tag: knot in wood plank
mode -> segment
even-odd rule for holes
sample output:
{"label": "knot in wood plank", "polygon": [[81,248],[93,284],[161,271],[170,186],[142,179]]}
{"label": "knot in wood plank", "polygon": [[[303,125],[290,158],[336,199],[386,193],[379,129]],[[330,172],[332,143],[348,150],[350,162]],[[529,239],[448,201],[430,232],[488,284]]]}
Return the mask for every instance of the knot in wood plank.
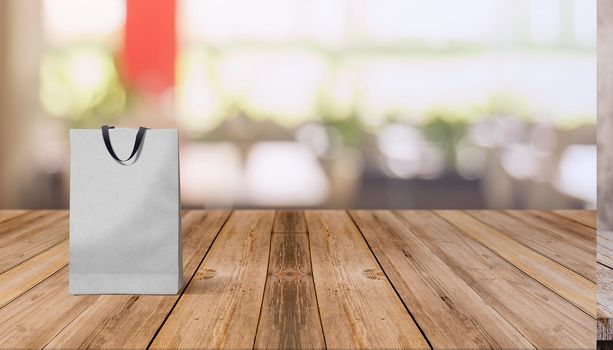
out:
{"label": "knot in wood plank", "polygon": [[197,279],[206,280],[214,278],[216,275],[216,270],[212,269],[205,268],[203,271],[198,271],[197,275],[196,276]]}
{"label": "knot in wood plank", "polygon": [[291,268],[287,268],[274,273],[276,277],[282,280],[287,281],[295,281],[299,280],[305,276],[307,275],[307,274],[299,270]]}
{"label": "knot in wood plank", "polygon": [[363,271],[363,275],[368,278],[372,280],[383,280],[384,278],[384,273],[378,269],[367,269]]}

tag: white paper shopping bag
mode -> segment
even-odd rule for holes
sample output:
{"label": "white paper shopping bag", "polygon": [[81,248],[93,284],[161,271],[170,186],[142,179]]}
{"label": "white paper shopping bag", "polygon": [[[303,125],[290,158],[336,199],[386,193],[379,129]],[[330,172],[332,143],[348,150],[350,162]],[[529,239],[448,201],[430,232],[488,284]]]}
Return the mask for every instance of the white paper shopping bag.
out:
{"label": "white paper shopping bag", "polygon": [[176,294],[182,287],[182,262],[178,143],[178,131],[174,129],[117,129],[105,126],[100,129],[70,129],[71,164],[70,187],[70,294]]}

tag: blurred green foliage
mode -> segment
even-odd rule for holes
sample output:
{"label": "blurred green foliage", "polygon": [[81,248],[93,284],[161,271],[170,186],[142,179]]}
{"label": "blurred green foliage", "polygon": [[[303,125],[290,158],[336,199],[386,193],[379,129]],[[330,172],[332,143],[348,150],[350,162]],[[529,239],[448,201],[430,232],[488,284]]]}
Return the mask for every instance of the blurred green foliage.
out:
{"label": "blurred green foliage", "polygon": [[422,132],[426,138],[438,147],[443,152],[446,164],[449,169],[455,167],[457,154],[456,153],[458,143],[461,141],[465,134],[469,124],[466,119],[457,119],[452,116],[454,115],[443,114],[440,112],[435,112],[421,127]]}
{"label": "blurred green foliage", "polygon": [[40,99],[43,107],[50,115],[69,119],[71,127],[96,127],[105,122],[112,122],[123,112],[126,104],[126,92],[120,80],[113,57],[109,51],[93,46],[78,46],[67,49],[60,49],[48,52],[43,56],[40,68]]}

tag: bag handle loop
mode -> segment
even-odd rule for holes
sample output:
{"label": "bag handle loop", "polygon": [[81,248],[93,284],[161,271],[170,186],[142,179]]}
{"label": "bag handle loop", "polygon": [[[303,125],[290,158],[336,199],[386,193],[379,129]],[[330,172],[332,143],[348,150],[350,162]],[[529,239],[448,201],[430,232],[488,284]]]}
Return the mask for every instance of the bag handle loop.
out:
{"label": "bag handle loop", "polygon": [[111,156],[120,163],[124,163],[132,159],[136,155],[138,151],[141,146],[144,135],[147,128],[143,127],[139,127],[136,137],[133,149],[131,155],[127,159],[123,160],[117,157],[117,156],[113,149],[110,138],[109,133],[109,129],[116,128],[113,126],[103,125],[101,128],[104,141],[106,147]]}

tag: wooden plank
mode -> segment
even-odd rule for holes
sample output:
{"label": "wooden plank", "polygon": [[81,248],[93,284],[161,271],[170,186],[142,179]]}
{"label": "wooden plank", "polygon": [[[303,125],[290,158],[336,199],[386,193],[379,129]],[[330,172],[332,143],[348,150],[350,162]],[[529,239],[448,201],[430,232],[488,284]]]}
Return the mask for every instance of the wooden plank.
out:
{"label": "wooden plank", "polygon": [[22,295],[0,309],[0,349],[39,349],[43,347],[90,304],[95,300],[97,296],[72,296],[68,294],[68,268],[64,267],[54,275],[32,288]]}
{"label": "wooden plank", "polygon": [[552,213],[562,216],[568,219],[576,221],[586,226],[596,229],[597,227],[597,212],[594,210],[553,210]]}
{"label": "wooden plank", "polygon": [[151,345],[152,348],[222,348],[241,349],[253,347],[263,295],[268,263],[271,233],[274,217],[274,211],[235,211],[221,231],[195,276]]}
{"label": "wooden plank", "polygon": [[511,264],[440,217],[428,211],[402,211],[400,214],[408,228],[423,240],[429,248],[484,299],[528,339],[533,344],[538,348],[595,348],[596,320],[541,284],[526,275]]}
{"label": "wooden plank", "polygon": [[308,238],[306,233],[273,233],[271,243],[271,251],[263,304],[256,337],[255,348],[260,349],[323,349],[325,345],[315,292],[310,257]]}
{"label": "wooden plank", "polygon": [[[613,268],[598,263],[597,266],[598,277],[597,310],[598,319],[597,320],[597,340],[613,340]],[[600,236],[601,232],[599,230],[598,235],[599,249],[600,247],[601,240]]]}
{"label": "wooden plank", "polygon": [[36,255],[68,238],[68,211],[47,212],[42,213],[32,212],[33,216],[28,213],[0,223],[0,274],[20,264]]}
{"label": "wooden plank", "polygon": [[[85,310],[58,334],[46,347],[55,349],[78,348],[116,349],[121,348],[146,348],[180,296],[176,295],[152,295],[142,296],[120,295],[101,295]],[[184,213],[182,222],[183,230],[183,276],[186,283],[191,279],[217,234],[229,215],[229,211],[190,211]]]}
{"label": "wooden plank", "polygon": [[598,296],[597,294],[598,307],[597,311],[598,315],[597,324],[597,340],[613,340],[613,271],[610,267],[599,264],[597,264],[598,274]]}
{"label": "wooden plank", "polygon": [[595,253],[592,249],[587,249],[581,246],[574,244],[567,239],[565,235],[560,235],[550,230],[540,227],[536,227],[529,223],[520,221],[507,213],[502,211],[482,211],[466,211],[472,216],[489,226],[521,243],[537,252],[577,273],[595,283],[596,282]]}
{"label": "wooden plank", "polygon": [[597,246],[597,261],[613,269],[613,231],[597,231],[597,237],[598,241]]}
{"label": "wooden plank", "polygon": [[307,211],[305,214],[309,235],[315,284],[326,343],[329,348],[341,349],[360,348],[386,348],[422,349],[430,347],[391,286],[355,225],[345,211]]}
{"label": "wooden plank", "polygon": [[586,226],[575,221],[546,211],[528,210],[508,210],[507,213],[521,221],[525,222],[537,227],[550,230],[562,236],[564,236],[570,241],[587,249],[596,251],[596,233],[594,229]]}
{"label": "wooden plank", "polygon": [[26,213],[26,210],[0,210],[0,223],[4,221],[19,215]]}
{"label": "wooden plank", "polygon": [[596,305],[595,301],[596,285],[584,277],[527,247],[463,212],[457,211],[436,211],[437,214],[461,230],[465,234],[482,244],[527,274],[583,310],[592,316],[596,318]]}
{"label": "wooden plank", "polygon": [[56,221],[67,213],[62,211],[40,210],[35,211],[31,211],[12,217],[0,222],[0,245],[6,244],[22,235],[32,231],[43,228],[51,222]]}
{"label": "wooden plank", "polygon": [[[611,318],[598,318],[597,323],[597,340],[600,341],[612,341],[613,339],[613,319]],[[598,349],[600,348],[599,346]]]}
{"label": "wooden plank", "polygon": [[596,264],[598,271],[598,292],[597,294],[598,318],[613,318],[613,269],[606,266],[600,264]]}
{"label": "wooden plank", "polygon": [[16,266],[0,275],[0,308],[42,281],[49,277],[68,264],[68,241],[65,240],[40,254]]}
{"label": "wooden plank", "polygon": [[489,349],[495,348],[510,349],[524,349],[535,348],[512,325],[499,314],[427,247],[424,242],[405,226],[395,215],[388,211],[351,211],[351,215],[392,283],[417,322],[434,348]]}
{"label": "wooden plank", "polygon": [[306,233],[307,229],[303,211],[289,210],[280,210],[282,211],[277,211],[273,228],[273,233],[293,232],[297,232]]}

